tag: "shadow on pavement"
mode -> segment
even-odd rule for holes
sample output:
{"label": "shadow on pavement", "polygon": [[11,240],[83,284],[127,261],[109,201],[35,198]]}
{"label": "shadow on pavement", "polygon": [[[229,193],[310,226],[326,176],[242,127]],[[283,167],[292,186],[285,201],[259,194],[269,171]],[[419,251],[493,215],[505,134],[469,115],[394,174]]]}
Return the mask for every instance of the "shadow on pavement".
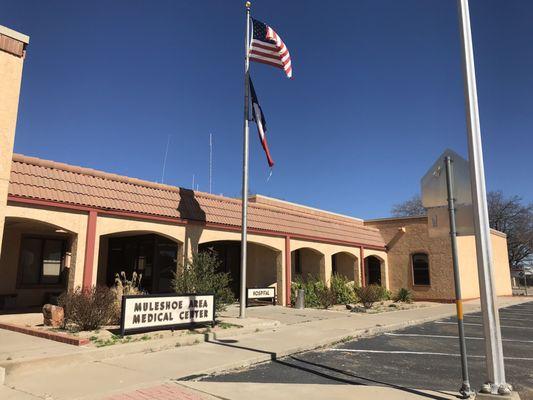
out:
{"label": "shadow on pavement", "polygon": [[[435,400],[447,400],[449,397],[443,397],[433,394],[426,393],[419,390],[408,388],[394,384],[363,377],[340,369],[312,362],[293,356],[287,357],[297,362],[311,366],[312,368],[294,364],[277,358],[276,353],[237,345],[238,340],[219,340],[213,341],[206,337],[206,342],[217,345],[230,347],[245,350],[256,352],[264,354],[269,354],[272,362],[278,364],[291,368],[297,369],[323,378],[342,383],[352,385],[367,385],[367,383],[372,383],[393,388],[402,391]],[[326,372],[322,372],[315,369],[318,368],[347,376],[347,377],[361,380],[366,382],[356,382],[350,379],[339,377]],[[455,397],[460,398],[460,396]]]}

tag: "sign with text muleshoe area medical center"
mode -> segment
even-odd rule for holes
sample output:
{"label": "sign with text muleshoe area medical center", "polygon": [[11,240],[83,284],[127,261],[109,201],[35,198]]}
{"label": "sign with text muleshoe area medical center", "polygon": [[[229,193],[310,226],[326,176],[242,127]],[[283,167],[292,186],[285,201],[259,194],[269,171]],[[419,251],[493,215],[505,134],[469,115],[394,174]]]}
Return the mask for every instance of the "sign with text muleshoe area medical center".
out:
{"label": "sign with text muleshoe area medical center", "polygon": [[213,324],[215,321],[215,308],[214,295],[195,294],[185,295],[180,295],[171,294],[167,295],[123,295],[121,321],[121,334],[128,332],[139,330],[152,330],[179,327],[192,326],[200,324]]}

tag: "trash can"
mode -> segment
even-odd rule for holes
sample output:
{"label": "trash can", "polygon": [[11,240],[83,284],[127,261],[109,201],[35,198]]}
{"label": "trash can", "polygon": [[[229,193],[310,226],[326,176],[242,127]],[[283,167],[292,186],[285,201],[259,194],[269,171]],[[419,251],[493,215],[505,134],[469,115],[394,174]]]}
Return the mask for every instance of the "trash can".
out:
{"label": "trash can", "polygon": [[305,307],[305,290],[303,289],[298,289],[297,294],[297,296],[295,304],[295,308],[298,309],[304,309]]}

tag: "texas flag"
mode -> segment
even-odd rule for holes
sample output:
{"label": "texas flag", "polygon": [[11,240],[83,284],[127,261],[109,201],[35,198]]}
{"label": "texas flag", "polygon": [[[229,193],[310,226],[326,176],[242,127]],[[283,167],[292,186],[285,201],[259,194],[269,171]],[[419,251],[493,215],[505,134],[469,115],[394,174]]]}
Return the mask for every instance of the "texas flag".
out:
{"label": "texas flag", "polygon": [[251,96],[252,111],[252,115],[257,127],[258,133],[261,143],[266,155],[269,166],[271,169],[274,165],[274,162],[271,157],[266,138],[266,133],[267,129],[266,125],[266,121],[254,89],[251,78],[249,78],[249,84]]}

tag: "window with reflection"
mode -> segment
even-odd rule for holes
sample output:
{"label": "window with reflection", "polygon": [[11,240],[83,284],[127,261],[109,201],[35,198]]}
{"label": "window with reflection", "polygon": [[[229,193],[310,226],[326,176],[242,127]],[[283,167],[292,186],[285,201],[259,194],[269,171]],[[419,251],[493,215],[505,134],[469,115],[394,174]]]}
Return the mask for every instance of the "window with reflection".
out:
{"label": "window with reflection", "polygon": [[64,258],[66,246],[66,240],[59,238],[23,237],[21,241],[20,260],[20,283],[23,285],[57,285],[62,283],[62,274],[64,266]]}
{"label": "window with reflection", "polygon": [[422,253],[417,253],[412,255],[413,280],[413,285],[430,285],[429,260],[428,254]]}

